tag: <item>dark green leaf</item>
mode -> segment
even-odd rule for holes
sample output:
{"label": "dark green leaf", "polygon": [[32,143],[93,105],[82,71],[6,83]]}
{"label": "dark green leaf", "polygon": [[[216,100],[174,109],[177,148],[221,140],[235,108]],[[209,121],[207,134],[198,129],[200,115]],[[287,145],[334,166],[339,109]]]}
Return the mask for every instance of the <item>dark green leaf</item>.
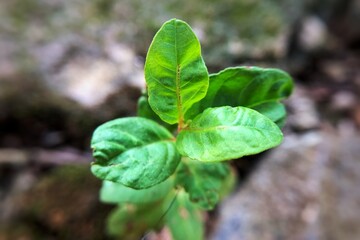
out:
{"label": "dark green leaf", "polygon": [[158,115],[152,110],[148,102],[147,95],[147,93],[145,93],[138,99],[137,110],[137,115],[140,117],[142,117],[150,119],[155,121],[158,123],[162,122]]}
{"label": "dark green leaf", "polygon": [[154,37],[148,52],[145,65],[145,76],[148,88],[149,99],[149,103],[153,110],[164,121],[170,124],[179,123],[181,126],[184,119],[184,115],[189,108],[196,102],[202,99],[206,94],[209,82],[208,72],[201,55],[201,50],[199,41],[188,24],[180,20],[172,19],[164,24]]}
{"label": "dark green leaf", "polygon": [[148,102],[147,95],[147,93],[145,93],[139,98],[138,102],[137,115],[140,117],[142,117],[150,119],[155,121],[166,128],[170,131],[173,132],[175,129],[176,131],[176,125],[171,125],[162,121],[158,115],[152,110]]}
{"label": "dark green leaf", "polygon": [[188,196],[185,192],[181,191],[178,194],[174,202],[169,211],[165,216],[165,223],[169,228],[171,233],[174,240],[183,240],[187,239],[196,240],[204,240],[204,230],[202,213],[193,203],[189,201]]}
{"label": "dark green leaf", "polygon": [[92,165],[91,169],[94,175],[101,179],[116,182],[135,189],[142,189],[151,187],[163,181],[173,174],[180,160],[180,156],[176,149],[173,137],[166,129],[155,122],[144,118],[136,117],[130,117],[110,121],[100,126],[95,131],[91,143],[95,160]]}
{"label": "dark green leaf", "polygon": [[230,167],[230,169],[229,173],[223,180],[220,192],[220,201],[229,196],[233,191],[236,186],[237,181],[237,177],[236,170]]}
{"label": "dark green leaf", "polygon": [[228,68],[216,74],[211,74],[209,88],[206,97],[196,104],[190,109],[186,118],[191,119],[192,118],[209,107],[228,106],[243,106],[251,108],[262,103],[278,101],[287,97],[292,93],[293,83],[291,77],[285,72],[278,69],[251,67],[237,67],[233,68]]}
{"label": "dark green leaf", "polygon": [[267,117],[251,109],[243,107],[221,107],[217,108],[209,108],[199,115],[190,123],[188,127],[182,130],[178,135],[176,144],[178,149],[181,154],[190,158],[202,161],[209,162],[220,161],[234,159],[247,155],[255,154],[276,146],[281,143],[283,137],[280,128]]}
{"label": "dark green leaf", "polygon": [[220,198],[220,194],[222,190],[224,180],[231,174],[229,165],[224,163],[206,163],[195,160],[192,160],[188,158],[183,158],[176,173],[176,183],[181,186],[188,192],[190,200],[195,203],[199,206],[204,209],[209,210],[213,209],[218,202]]}
{"label": "dark green leaf", "polygon": [[121,184],[108,181],[103,181],[102,187],[100,191],[100,199],[102,202],[115,204],[120,203],[133,203],[137,204],[142,203],[147,203],[154,202],[166,197],[174,186],[172,177],[171,177],[166,180],[156,185],[146,189],[137,190],[132,188],[127,187]]}

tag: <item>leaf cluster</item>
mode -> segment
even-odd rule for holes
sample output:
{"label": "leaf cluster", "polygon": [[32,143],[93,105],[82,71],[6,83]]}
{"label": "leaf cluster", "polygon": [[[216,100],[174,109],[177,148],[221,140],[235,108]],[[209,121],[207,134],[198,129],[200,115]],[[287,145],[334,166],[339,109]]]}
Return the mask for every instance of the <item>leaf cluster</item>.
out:
{"label": "leaf cluster", "polygon": [[[117,235],[126,234],[129,238],[133,232],[139,233],[165,225],[169,227],[174,239],[203,239],[203,230],[200,211],[212,209],[224,195],[228,194],[235,181],[234,173],[226,160],[238,159],[247,155],[256,154],[276,146],[281,143],[283,136],[280,128],[284,123],[286,112],[284,105],[280,102],[291,94],[293,83],[290,76],[282,70],[253,67],[232,67],[214,74],[209,74],[201,53],[200,43],[189,25],[179,19],[173,19],[166,22],[156,34],[149,48],[145,65],[145,75],[147,90],[138,102],[138,116],[112,120],[98,127],[94,132],[91,144],[94,158],[91,168],[93,174],[104,181],[101,191],[101,201],[120,205],[109,218],[109,232]],[[163,218],[162,213],[169,211]]]}

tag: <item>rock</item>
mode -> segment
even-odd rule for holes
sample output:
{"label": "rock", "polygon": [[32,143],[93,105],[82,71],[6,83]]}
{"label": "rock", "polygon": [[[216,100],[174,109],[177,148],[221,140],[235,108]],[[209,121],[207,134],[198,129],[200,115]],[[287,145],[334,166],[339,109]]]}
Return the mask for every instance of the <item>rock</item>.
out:
{"label": "rock", "polygon": [[[99,46],[94,46],[87,41],[79,37],[75,38],[68,37],[60,39],[41,47],[34,52],[34,55],[37,59],[44,79],[47,84],[53,91],[71,99],[77,102],[81,105],[87,108],[93,108],[103,104],[108,97],[116,93],[125,85],[129,85],[141,89],[145,87],[145,83],[142,65],[138,63],[136,56],[132,49],[123,44],[115,43],[112,38],[106,39],[104,49]],[[106,54],[101,53],[105,51]]]}
{"label": "rock", "polygon": [[8,163],[10,164],[23,165],[28,162],[29,157],[27,152],[22,150],[14,149],[0,149],[0,165],[3,164]]}
{"label": "rock", "polygon": [[[27,80],[26,75],[36,75],[37,80],[42,81],[45,87],[52,92],[76,102],[84,108],[95,108],[104,103],[109,96],[118,92],[126,85],[138,88],[144,88],[143,64],[128,43],[124,44],[119,41],[119,36],[124,29],[110,27],[119,24],[111,24],[110,20],[103,24],[98,21],[98,3],[87,3],[83,0],[71,3],[63,0],[37,2],[29,0],[26,4],[17,0],[11,3],[0,3],[1,8],[0,29],[6,30],[1,32],[0,48],[4,50],[0,53],[0,83],[9,77],[23,77],[15,86],[22,85]],[[45,21],[37,21],[40,14]],[[82,6],[86,3],[87,7]]]}
{"label": "rock", "polygon": [[[229,66],[234,61],[246,61],[250,58],[264,60],[268,58],[277,59],[283,59],[288,53],[288,47],[292,32],[301,32],[302,46],[307,49],[319,48],[327,31],[326,27],[336,11],[345,7],[337,7],[344,4],[347,11],[341,15],[348,16],[339,26],[350,26],[352,32],[358,33],[356,26],[350,22],[358,19],[358,3],[347,1],[341,5],[333,0],[312,1],[280,0],[263,1],[257,0],[235,1],[231,0],[215,1],[210,4],[203,0],[196,1],[171,2],[164,0],[152,0],[144,1],[138,0],[118,2],[114,1],[95,1],[90,3],[84,0],[73,2],[57,0],[39,2],[31,0],[26,4],[18,0],[10,3],[2,3],[0,22],[10,35],[14,46],[23,46],[22,51],[17,51],[21,59],[26,59],[27,64],[32,63],[33,59],[27,55],[40,46],[44,46],[51,53],[44,53],[49,56],[44,58],[50,60],[44,64],[50,64],[61,57],[62,53],[66,52],[56,39],[67,39],[71,38],[86,39],[86,41],[81,40],[83,45],[91,45],[104,44],[100,52],[108,54],[108,37],[112,38],[110,55],[118,55],[120,49],[123,55],[127,55],[128,50],[123,51],[122,46],[130,46],[136,50],[136,55],[145,56],[146,51],[155,32],[163,22],[175,16],[188,22],[199,35],[203,48],[204,57],[209,66],[219,67],[221,65]],[[45,21],[39,21],[37,16],[42,16]],[[299,28],[300,24],[304,26],[302,31]],[[121,42],[120,46],[113,47],[117,44]],[[16,30],[11,29],[15,24]],[[314,15],[309,17],[309,12]]]}
{"label": "rock", "polygon": [[302,26],[299,38],[300,47],[305,51],[309,52],[323,49],[326,45],[326,42],[328,38],[328,32],[325,24],[319,17],[315,16],[309,16],[304,19],[302,23]]}
{"label": "rock", "polygon": [[305,239],[322,240],[332,239],[355,240],[360,237],[360,191],[358,187],[360,183],[360,153],[359,149],[360,141],[359,133],[350,125],[344,124],[336,134],[335,130],[310,132],[299,136],[293,135],[286,136],[283,144],[268,154],[266,158],[245,184],[231,197],[221,205],[218,227],[212,236],[212,240],[223,239],[230,240],[234,239],[259,240]]}
{"label": "rock", "polygon": [[333,96],[332,101],[330,105],[331,106],[333,110],[342,111],[350,110],[355,109],[357,101],[356,97],[354,94],[354,93],[347,91],[339,91]]}
{"label": "rock", "polygon": [[343,59],[342,58],[340,62],[338,59],[333,60],[331,58],[330,60],[326,60],[322,62],[322,66],[321,67],[324,73],[332,79],[330,80],[336,81],[334,82],[342,83],[346,81],[347,80],[347,76],[350,69],[349,68],[347,65],[348,63],[343,61]]}
{"label": "rock", "polygon": [[320,126],[320,121],[317,109],[314,102],[308,95],[305,89],[298,85],[293,89],[295,89],[292,95],[287,102],[288,107],[291,114],[288,117],[288,125],[293,128],[297,130],[303,130],[301,131],[317,128]]}
{"label": "rock", "polygon": [[2,51],[0,51],[0,79],[6,79],[16,74],[19,70],[17,64],[15,64],[16,60],[15,59],[16,54],[18,54],[18,51],[15,43],[9,39],[4,41],[1,37],[0,39],[0,49],[2,49]]}

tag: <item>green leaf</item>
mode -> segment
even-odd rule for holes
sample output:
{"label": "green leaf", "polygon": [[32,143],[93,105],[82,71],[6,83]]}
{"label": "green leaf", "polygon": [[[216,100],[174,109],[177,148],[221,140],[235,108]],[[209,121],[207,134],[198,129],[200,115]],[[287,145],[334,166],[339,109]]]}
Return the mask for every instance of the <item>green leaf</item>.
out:
{"label": "green leaf", "polygon": [[170,124],[179,123],[181,126],[184,120],[184,115],[191,106],[203,98],[206,94],[209,82],[208,72],[204,62],[201,56],[201,50],[199,41],[188,24],[180,20],[173,19],[166,22],[157,33],[154,38],[149,49],[146,59],[145,68],[145,77],[148,88],[149,100],[149,104],[156,114],[164,121]]}
{"label": "green leaf", "polygon": [[141,238],[148,230],[159,228],[162,224],[160,220],[165,211],[163,207],[163,202],[156,202],[149,204],[126,204],[120,205],[112,211],[109,215],[107,219],[107,233],[117,239],[137,240]]}
{"label": "green leaf", "polygon": [[281,143],[283,137],[280,128],[267,117],[251,109],[243,107],[228,107],[210,108],[199,115],[190,123],[188,127],[183,129],[179,134],[176,142],[179,152],[183,155],[193,159],[208,162],[220,161],[234,159],[247,155],[255,154],[276,146]]}
{"label": "green leaf", "polygon": [[162,121],[158,115],[152,110],[148,102],[147,93],[146,91],[138,100],[137,109],[137,115],[140,117],[142,117],[150,119],[155,121],[166,128],[171,132],[173,132],[175,129],[176,131],[176,125],[171,125]]}
{"label": "green leaf", "polygon": [[220,195],[222,190],[223,184],[225,179],[231,174],[229,165],[224,163],[206,163],[195,160],[192,160],[188,158],[183,158],[176,173],[176,183],[184,187],[184,189],[188,192],[190,200],[205,210],[209,210],[213,209],[220,199]]}
{"label": "green leaf", "polygon": [[251,107],[255,110],[266,116],[279,126],[280,128],[284,126],[286,115],[286,110],[283,104],[282,104],[278,102],[267,102]]}
{"label": "green leaf", "polygon": [[108,181],[103,181],[102,187],[100,191],[100,199],[102,202],[115,204],[120,203],[133,203],[137,204],[144,203],[149,203],[154,202],[166,197],[166,195],[170,192],[174,185],[172,177],[171,177],[166,180],[156,185],[146,189],[137,190],[132,188],[127,187],[121,184]]}
{"label": "green leaf", "polygon": [[277,69],[253,67],[236,67],[232,68],[228,68],[216,74],[211,74],[209,88],[206,97],[192,106],[187,115],[187,119],[189,120],[209,107],[228,106],[243,106],[251,108],[262,103],[278,101],[288,97],[291,93],[293,88],[293,83],[291,77],[284,71]]}
{"label": "green leaf", "polygon": [[236,185],[237,181],[237,177],[236,170],[230,167],[230,171],[229,173],[223,180],[221,188],[219,195],[220,195],[220,201],[221,201],[225,198],[232,193]]}
{"label": "green leaf", "polygon": [[143,93],[143,95],[138,99],[137,108],[137,115],[140,117],[142,117],[150,119],[155,121],[160,124],[160,122],[162,122],[158,115],[152,110],[148,102],[147,96],[147,93]]}
{"label": "green leaf", "polygon": [[169,211],[165,216],[165,223],[169,228],[171,233],[174,240],[182,240],[186,239],[197,240],[204,240],[204,229],[202,213],[190,200],[189,202],[188,196],[184,191],[180,191],[177,196],[174,202]]}
{"label": "green leaf", "polygon": [[142,189],[151,187],[163,181],[173,174],[180,160],[180,155],[176,149],[173,137],[166,129],[155,122],[144,118],[136,117],[129,117],[110,121],[98,127],[94,132],[91,143],[95,160],[92,165],[91,170],[95,176],[101,179],[116,182],[135,189]]}

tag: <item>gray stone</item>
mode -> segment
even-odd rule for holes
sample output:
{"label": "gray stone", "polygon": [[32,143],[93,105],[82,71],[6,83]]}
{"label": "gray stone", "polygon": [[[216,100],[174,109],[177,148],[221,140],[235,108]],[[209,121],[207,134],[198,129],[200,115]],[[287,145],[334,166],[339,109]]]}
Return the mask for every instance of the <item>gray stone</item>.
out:
{"label": "gray stone", "polygon": [[39,68],[47,85],[55,92],[77,102],[81,105],[87,108],[91,108],[101,105],[108,97],[117,92],[125,85],[128,85],[140,88],[145,88],[142,64],[140,68],[136,56],[132,49],[123,44],[116,43],[111,38],[107,40],[103,49],[99,46],[93,46],[83,39],[74,37],[69,37],[60,39],[38,48],[34,51],[34,55],[39,63]]}
{"label": "gray stone", "polygon": [[16,149],[0,149],[0,165],[6,163],[17,165],[23,165],[28,162],[29,155],[27,151]]}
{"label": "gray stone", "polygon": [[347,91],[339,91],[332,97],[332,101],[330,105],[333,110],[339,110],[337,111],[346,110],[351,110],[355,108],[357,101],[357,99],[353,92]]}
{"label": "gray stone", "polygon": [[337,133],[332,128],[328,131],[307,133],[299,136],[291,135],[287,136],[282,145],[267,155],[264,161],[244,185],[231,197],[221,205],[219,224],[211,239],[216,240],[244,239],[249,240],[285,240],[289,239],[298,240],[308,239],[313,240],[355,240],[360,238],[360,191],[359,187],[360,181],[360,139],[359,134],[350,124],[344,124]]}
{"label": "gray stone", "polygon": [[315,16],[311,16],[304,18],[299,38],[300,47],[304,50],[309,52],[323,49],[327,44],[328,36],[329,34],[326,26],[324,22],[319,17]]}
{"label": "gray stone", "polygon": [[288,125],[295,129],[300,130],[307,130],[317,128],[320,124],[320,120],[319,115],[314,102],[310,97],[305,89],[298,84],[294,89],[293,93],[287,102],[287,104],[291,113],[288,118]]}

